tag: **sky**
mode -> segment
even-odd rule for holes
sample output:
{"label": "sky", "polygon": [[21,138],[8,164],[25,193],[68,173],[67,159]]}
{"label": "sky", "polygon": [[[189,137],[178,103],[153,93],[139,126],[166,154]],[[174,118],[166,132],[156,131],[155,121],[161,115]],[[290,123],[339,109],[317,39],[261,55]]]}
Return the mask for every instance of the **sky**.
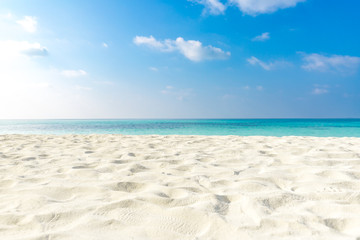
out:
{"label": "sky", "polygon": [[139,118],[360,118],[360,14],[360,1],[356,0],[145,0],[98,1],[82,0],[73,1],[67,0],[0,0],[0,119]]}

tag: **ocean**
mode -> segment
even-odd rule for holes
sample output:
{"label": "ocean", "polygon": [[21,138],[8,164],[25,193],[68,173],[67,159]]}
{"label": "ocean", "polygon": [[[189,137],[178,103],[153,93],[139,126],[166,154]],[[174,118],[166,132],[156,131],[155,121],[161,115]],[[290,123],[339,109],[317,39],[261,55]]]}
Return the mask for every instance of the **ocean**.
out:
{"label": "ocean", "polygon": [[306,136],[329,137],[360,137],[360,119],[204,119],[168,120],[164,119],[138,120],[117,120],[112,120],[0,120],[0,134],[114,134],[137,135],[147,135],[151,134],[160,135],[228,135],[251,136]]}

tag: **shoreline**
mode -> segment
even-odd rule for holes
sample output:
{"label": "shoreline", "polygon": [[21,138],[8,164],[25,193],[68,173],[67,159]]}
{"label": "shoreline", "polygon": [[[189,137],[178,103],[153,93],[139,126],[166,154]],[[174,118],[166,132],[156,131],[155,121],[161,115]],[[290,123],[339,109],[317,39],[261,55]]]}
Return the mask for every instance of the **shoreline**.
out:
{"label": "shoreline", "polygon": [[134,137],[210,137],[208,138],[215,137],[228,137],[251,138],[261,138],[259,137],[266,138],[322,138],[320,139],[327,138],[339,138],[360,139],[360,137],[346,136],[322,136],[300,135],[287,135],[281,136],[259,135],[245,135],[247,136],[241,135],[203,135],[195,134],[191,135],[187,134],[131,134],[109,133],[72,133],[56,134],[52,133],[46,134],[39,133],[41,134],[32,133],[26,134],[28,133],[7,133],[5,134],[0,134],[0,137],[17,136],[27,136],[47,137],[52,136],[57,137],[80,136],[104,136],[102,137],[111,136]]}
{"label": "shoreline", "polygon": [[44,239],[49,238],[66,239],[206,239],[355,239],[360,236],[360,138],[354,137],[330,137],[286,136],[282,137],[244,136],[166,135],[122,135],[118,134],[64,135],[33,135],[11,134],[0,136],[0,221],[1,233],[4,239]]}

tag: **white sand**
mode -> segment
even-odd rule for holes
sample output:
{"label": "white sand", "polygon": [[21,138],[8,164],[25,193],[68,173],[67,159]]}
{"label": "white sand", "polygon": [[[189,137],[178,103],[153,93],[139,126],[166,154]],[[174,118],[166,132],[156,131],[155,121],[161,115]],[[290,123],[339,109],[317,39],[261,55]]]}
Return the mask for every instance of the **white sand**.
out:
{"label": "white sand", "polygon": [[0,239],[72,239],[77,240],[106,239],[171,239],[222,239],[360,239],[360,138],[268,137],[252,137],[160,136],[76,135],[56,136],[2,135],[0,139]]}

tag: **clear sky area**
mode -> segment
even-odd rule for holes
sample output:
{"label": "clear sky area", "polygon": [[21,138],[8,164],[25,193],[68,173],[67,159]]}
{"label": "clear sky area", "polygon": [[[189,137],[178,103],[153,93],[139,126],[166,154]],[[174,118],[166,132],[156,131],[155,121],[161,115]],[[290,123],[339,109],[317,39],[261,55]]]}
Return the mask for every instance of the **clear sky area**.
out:
{"label": "clear sky area", "polygon": [[213,118],[360,118],[360,0],[337,1],[333,0],[123,0],[119,1],[59,0],[0,0],[0,118]]}

